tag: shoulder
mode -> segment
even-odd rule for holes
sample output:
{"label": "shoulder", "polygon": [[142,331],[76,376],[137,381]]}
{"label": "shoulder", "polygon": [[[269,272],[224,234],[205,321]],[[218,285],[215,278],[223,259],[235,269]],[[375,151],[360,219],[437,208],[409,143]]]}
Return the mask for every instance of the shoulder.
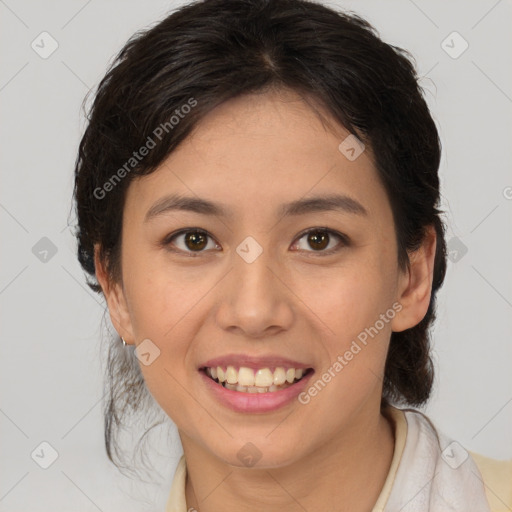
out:
{"label": "shoulder", "polygon": [[[481,474],[487,499],[491,512],[512,512],[512,459],[506,460],[499,460],[487,457],[473,452],[469,452],[472,459]],[[432,422],[430,418],[420,411],[415,409],[401,409],[390,407],[388,411],[398,427],[398,432],[397,441],[407,436],[411,433],[407,427],[407,423],[416,424],[423,429],[431,430],[439,435],[439,431]]]}
{"label": "shoulder", "polygon": [[512,459],[508,460],[498,460],[486,457],[477,453],[469,452],[481,473],[490,507],[492,512],[509,512],[512,508]]}

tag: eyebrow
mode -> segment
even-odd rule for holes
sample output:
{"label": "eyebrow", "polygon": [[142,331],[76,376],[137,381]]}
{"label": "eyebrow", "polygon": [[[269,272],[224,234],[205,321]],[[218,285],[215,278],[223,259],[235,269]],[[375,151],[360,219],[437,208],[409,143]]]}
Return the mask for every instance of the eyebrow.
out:
{"label": "eyebrow", "polygon": [[[279,216],[287,216],[302,215],[311,213],[335,210],[357,215],[368,216],[368,212],[363,205],[354,199],[346,195],[334,194],[326,195],[297,200],[281,205],[277,212]],[[188,211],[200,214],[218,216],[228,218],[233,216],[233,213],[223,205],[204,199],[173,194],[159,199],[147,212],[145,216],[144,223],[160,215],[173,211]]]}

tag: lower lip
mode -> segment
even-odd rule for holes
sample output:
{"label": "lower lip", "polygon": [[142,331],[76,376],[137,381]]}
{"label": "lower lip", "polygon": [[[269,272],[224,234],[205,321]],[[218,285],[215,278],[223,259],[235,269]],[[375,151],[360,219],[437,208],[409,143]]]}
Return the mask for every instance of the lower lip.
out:
{"label": "lower lip", "polygon": [[219,384],[212,379],[201,369],[199,372],[208,389],[220,403],[237,412],[254,413],[260,413],[273,411],[285,406],[292,402],[303,390],[314,373],[312,370],[300,380],[288,387],[284,389],[272,392],[260,393],[254,393],[240,392],[228,389]]}

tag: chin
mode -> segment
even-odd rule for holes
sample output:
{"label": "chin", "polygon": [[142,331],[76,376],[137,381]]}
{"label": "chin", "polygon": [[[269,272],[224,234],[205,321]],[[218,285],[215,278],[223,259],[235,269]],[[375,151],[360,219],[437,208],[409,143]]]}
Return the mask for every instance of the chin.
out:
{"label": "chin", "polygon": [[226,445],[222,446],[222,451],[216,453],[216,456],[227,464],[240,468],[270,469],[274,468],[285,467],[299,461],[301,457],[301,453],[296,450],[300,438],[295,439],[288,437],[288,442],[283,445],[279,439],[273,441],[268,439],[266,432],[259,437],[255,437],[251,439],[246,436],[241,439],[232,441],[229,451],[226,451]]}

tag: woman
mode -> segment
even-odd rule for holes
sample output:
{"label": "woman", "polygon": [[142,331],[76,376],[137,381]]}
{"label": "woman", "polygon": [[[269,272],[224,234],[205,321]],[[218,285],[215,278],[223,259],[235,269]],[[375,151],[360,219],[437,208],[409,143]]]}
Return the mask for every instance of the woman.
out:
{"label": "woman", "polygon": [[[167,504],[167,512],[235,510],[466,511],[486,512],[511,503],[510,465],[471,454],[438,431],[422,413],[396,406],[419,406],[427,402],[434,381],[428,334],[435,317],[435,298],[446,272],[446,248],[439,204],[440,141],[407,52],[382,42],[372,27],[361,18],[301,0],[205,0],[182,7],[148,31],[136,35],[126,44],[97,90],[76,166],[79,261],[91,278],[90,286],[105,296],[112,322],[124,344],[113,346],[109,355],[111,394],[106,411],[106,444],[111,461],[115,430],[128,410],[141,410],[153,398],[177,426],[184,454],[178,465]],[[122,358],[121,351],[133,351],[135,357]]]}

